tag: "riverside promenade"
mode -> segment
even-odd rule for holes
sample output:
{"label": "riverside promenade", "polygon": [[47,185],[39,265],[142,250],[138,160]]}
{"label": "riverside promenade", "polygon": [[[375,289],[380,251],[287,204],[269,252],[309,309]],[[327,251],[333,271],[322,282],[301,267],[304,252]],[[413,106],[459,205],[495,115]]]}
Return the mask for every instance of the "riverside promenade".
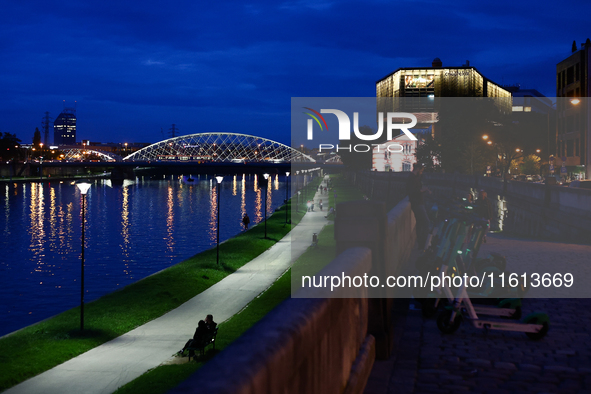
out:
{"label": "riverside promenade", "polygon": [[[549,331],[546,337],[539,341],[531,341],[523,333],[477,330],[464,320],[458,331],[451,335],[442,334],[438,329],[435,318],[423,318],[419,304],[412,301],[398,304],[395,330],[396,342],[394,354],[389,360],[375,362],[370,379],[365,390],[365,394],[443,393],[591,393],[591,301],[587,299],[527,299],[523,299],[523,317],[532,312],[546,312],[550,319]],[[569,262],[580,262],[591,263],[591,245],[570,244],[512,237],[499,234],[489,234],[480,251],[481,257],[493,251],[506,255],[508,271],[514,263],[527,272],[543,272],[545,266],[565,265]]]}
{"label": "riverside promenade", "polygon": [[[4,394],[53,394],[74,393],[107,394],[138,377],[150,369],[171,361],[174,355],[194,333],[198,321],[205,318],[206,314],[212,314],[218,323],[224,322],[242,309],[253,299],[273,284],[311,244],[313,233],[319,233],[326,223],[325,212],[317,210],[305,215],[297,226],[287,235],[268,250],[219,282],[182,305],[160,317],[62,364],[23,382],[5,391]],[[323,197],[318,192],[314,198],[316,204]],[[224,335],[222,326],[219,335]]]}

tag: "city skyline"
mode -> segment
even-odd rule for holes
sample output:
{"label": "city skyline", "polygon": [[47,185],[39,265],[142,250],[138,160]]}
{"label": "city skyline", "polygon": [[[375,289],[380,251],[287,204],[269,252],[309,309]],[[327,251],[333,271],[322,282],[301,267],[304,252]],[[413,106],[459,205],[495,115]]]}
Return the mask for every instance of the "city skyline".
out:
{"label": "city skyline", "polygon": [[581,2],[563,2],[560,7],[553,7],[547,2],[477,4],[465,2],[449,3],[438,1],[387,3],[379,2],[310,2],[306,1],[208,4],[151,2],[84,4],[73,2],[48,3],[33,1],[5,5],[5,22],[0,30],[1,44],[0,83],[5,93],[2,97],[0,131],[15,134],[25,143],[31,142],[35,128],[42,129],[41,123],[46,110],[54,120],[65,106],[77,106],[77,140],[112,142],[155,142],[169,137],[169,130],[174,122],[179,135],[216,131],[251,134],[290,144],[290,97],[375,97],[375,82],[401,67],[428,67],[436,56],[447,66],[460,66],[467,61],[499,85],[519,84],[553,98],[556,91],[556,64],[569,55],[573,39],[579,45],[591,35],[585,28],[591,5]]}

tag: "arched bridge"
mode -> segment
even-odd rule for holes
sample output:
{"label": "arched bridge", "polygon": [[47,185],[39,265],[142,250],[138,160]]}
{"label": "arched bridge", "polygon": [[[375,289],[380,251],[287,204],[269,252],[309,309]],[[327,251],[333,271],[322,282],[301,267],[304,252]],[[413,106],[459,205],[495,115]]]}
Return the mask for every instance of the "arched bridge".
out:
{"label": "arched bridge", "polygon": [[244,134],[217,132],[207,132],[176,137],[158,142],[137,151],[122,160],[126,161],[137,162],[158,161],[162,162],[171,161],[183,161],[225,163],[268,163],[315,162],[314,159],[289,146],[268,139]]}

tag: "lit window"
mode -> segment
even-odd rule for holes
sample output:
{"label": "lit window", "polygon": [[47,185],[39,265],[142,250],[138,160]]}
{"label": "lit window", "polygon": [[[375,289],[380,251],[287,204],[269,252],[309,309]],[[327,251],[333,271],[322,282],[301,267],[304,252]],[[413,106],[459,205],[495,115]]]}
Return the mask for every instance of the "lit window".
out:
{"label": "lit window", "polygon": [[531,107],[525,107],[523,108],[524,112],[531,112]]}
{"label": "lit window", "polygon": [[523,110],[523,106],[513,106],[513,109],[512,107],[513,112],[522,112]]}

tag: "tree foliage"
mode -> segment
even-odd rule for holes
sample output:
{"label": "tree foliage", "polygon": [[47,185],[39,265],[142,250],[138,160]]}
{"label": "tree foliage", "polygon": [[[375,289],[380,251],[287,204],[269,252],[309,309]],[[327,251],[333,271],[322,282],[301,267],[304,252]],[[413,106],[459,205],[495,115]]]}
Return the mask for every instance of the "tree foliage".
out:
{"label": "tree foliage", "polygon": [[20,144],[21,140],[17,138],[15,134],[8,133],[4,133],[0,132],[0,158],[3,160],[9,160],[18,158],[20,153]]}

